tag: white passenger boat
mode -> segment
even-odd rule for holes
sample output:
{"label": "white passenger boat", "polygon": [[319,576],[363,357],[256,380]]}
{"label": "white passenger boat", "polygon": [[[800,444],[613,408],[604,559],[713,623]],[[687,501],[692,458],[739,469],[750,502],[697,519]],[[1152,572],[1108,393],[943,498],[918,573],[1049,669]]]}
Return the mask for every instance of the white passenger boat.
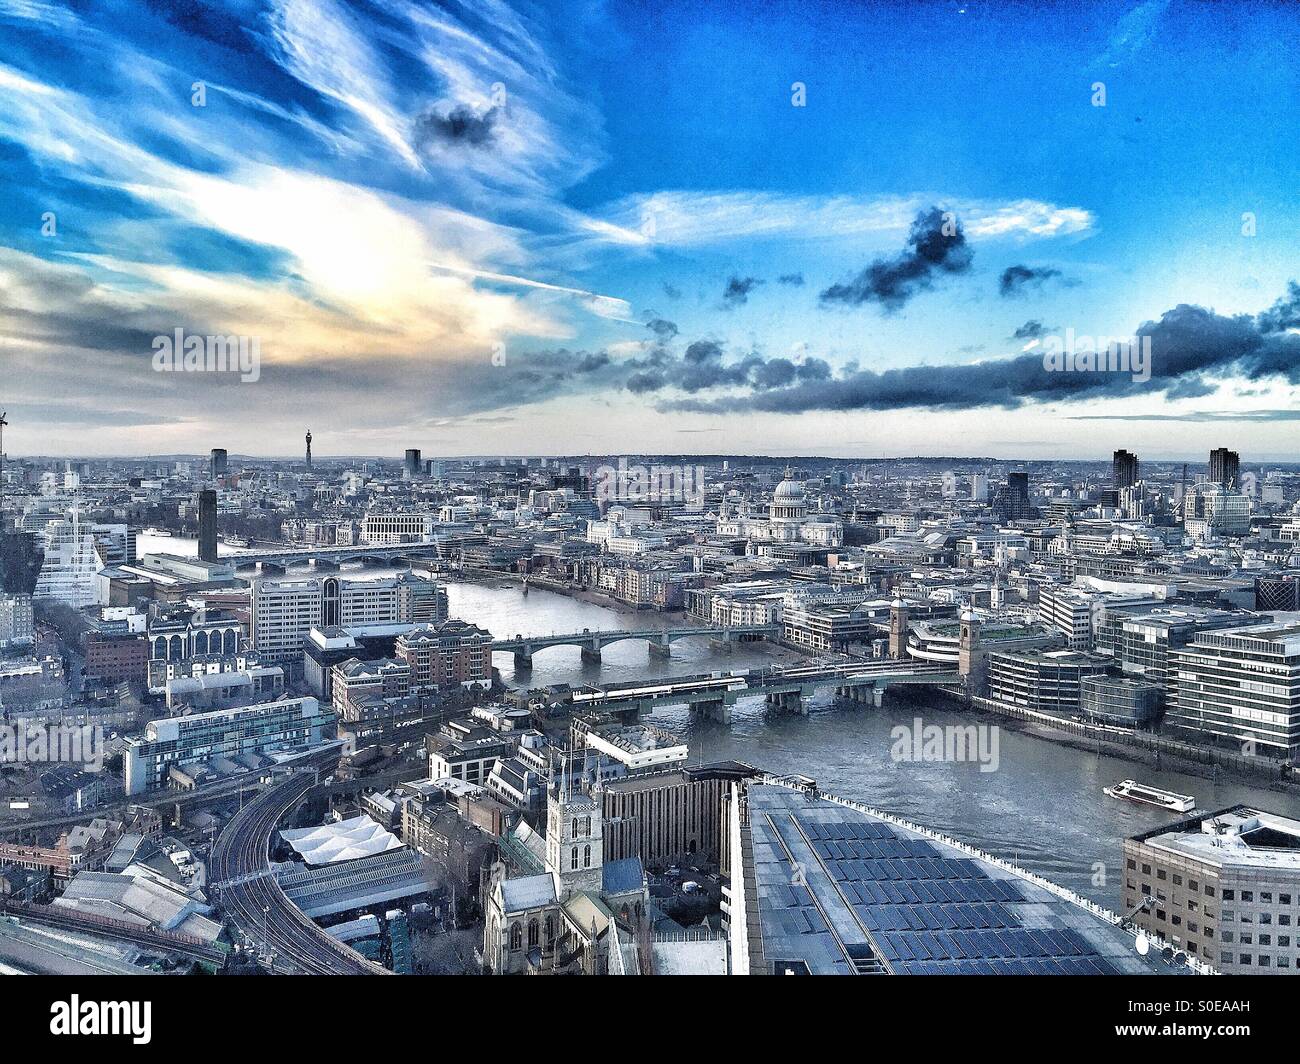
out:
{"label": "white passenger boat", "polygon": [[1142,804],[1152,805],[1177,812],[1192,812],[1197,802],[1193,796],[1182,795],[1156,788],[1138,784],[1132,780],[1125,780],[1111,787],[1104,788],[1104,793],[1110,796]]}

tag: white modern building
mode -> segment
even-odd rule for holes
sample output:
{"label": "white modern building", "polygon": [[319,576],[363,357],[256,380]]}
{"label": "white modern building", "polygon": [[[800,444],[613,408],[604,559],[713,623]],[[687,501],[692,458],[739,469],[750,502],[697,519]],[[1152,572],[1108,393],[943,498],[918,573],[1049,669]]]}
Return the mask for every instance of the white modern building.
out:
{"label": "white modern building", "polygon": [[1169,652],[1171,679],[1178,695],[1167,712],[1166,725],[1198,741],[1214,740],[1256,754],[1290,760],[1300,755],[1300,618],[1288,621],[1198,633],[1190,646]]}
{"label": "white modern building", "polygon": [[432,540],[436,519],[432,514],[394,512],[390,513],[368,513],[361,522],[361,538],[363,542],[374,544],[397,544],[409,542],[426,542]]}
{"label": "white modern building", "polygon": [[313,628],[350,628],[380,624],[436,624],[447,620],[448,608],[445,587],[425,578],[406,573],[390,579],[347,581],[337,577],[317,578],[263,579],[255,582],[251,593],[252,613],[252,644],[267,664],[298,661],[303,653],[304,639]]}
{"label": "white modern building", "polygon": [[44,529],[44,558],[33,595],[37,599],[51,599],[78,609],[96,604],[98,600],[97,575],[104,566],[97,550],[91,525],[81,522],[75,507],[69,519],[50,521]]}
{"label": "white modern building", "polygon": [[143,734],[128,741],[124,756],[125,794],[134,795],[162,786],[168,781],[170,768],[219,759],[233,760],[247,754],[260,754],[271,750],[317,745],[324,740],[327,727],[334,718],[314,697],[302,697],[242,707],[155,720],[147,724]]}

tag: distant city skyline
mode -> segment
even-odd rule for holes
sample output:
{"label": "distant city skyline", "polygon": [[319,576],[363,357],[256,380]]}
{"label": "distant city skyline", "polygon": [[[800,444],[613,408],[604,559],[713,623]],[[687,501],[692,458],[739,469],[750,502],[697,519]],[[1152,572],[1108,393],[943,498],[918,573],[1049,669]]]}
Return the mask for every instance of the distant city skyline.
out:
{"label": "distant city skyline", "polygon": [[[842,455],[814,453],[659,451],[629,449],[625,451],[595,450],[584,452],[536,452],[518,451],[494,453],[476,452],[445,453],[423,452],[424,461],[481,462],[538,461],[564,462],[609,458],[617,455],[688,458],[708,461],[781,462],[984,462],[1012,465],[1017,463],[1111,465],[1113,458],[1111,453],[1092,456],[1047,457],[945,454],[872,454]],[[179,452],[167,453],[72,454],[42,453],[27,455],[6,453],[6,459],[21,460],[156,462],[179,461],[210,462],[209,452]],[[403,456],[384,453],[322,452],[313,450],[313,463],[368,461],[403,463]],[[261,453],[228,451],[228,460],[303,463],[306,455],[274,452]],[[1181,464],[1210,466],[1208,453],[1165,458],[1137,456],[1144,465],[1176,466]],[[1247,454],[1242,458],[1243,464],[1300,465],[1300,460],[1261,458]]]}
{"label": "distant city skyline", "polygon": [[[1028,461],[1097,455],[1125,446],[1152,461],[1179,461],[1223,444],[1258,463],[1292,458],[1300,394],[1300,321],[1292,136],[1300,85],[1300,10],[1275,4],[1203,5],[1175,0],[1030,7],[812,3],[755,17],[732,5],[602,3],[428,7],[391,0],[277,0],[171,7],[121,0],[77,8],[0,2],[0,181],[0,359],[11,456],[229,450],[295,455],[310,423],[324,453],[647,452],[809,453],[843,457],[970,452]],[[1150,362],[1101,372],[1072,356],[1090,342],[1133,340]],[[217,373],[187,370],[188,341],[229,354]]]}

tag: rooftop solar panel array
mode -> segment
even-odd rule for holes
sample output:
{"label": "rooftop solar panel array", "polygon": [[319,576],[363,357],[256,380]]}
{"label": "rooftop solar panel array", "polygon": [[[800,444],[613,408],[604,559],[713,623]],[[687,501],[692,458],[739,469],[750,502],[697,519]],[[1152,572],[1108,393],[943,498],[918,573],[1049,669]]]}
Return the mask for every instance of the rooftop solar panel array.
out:
{"label": "rooftop solar panel array", "polygon": [[[785,863],[780,879],[770,874],[760,883],[764,904],[764,934],[776,937],[791,956],[791,937],[813,948],[813,954],[845,971],[838,959],[867,943],[899,974],[1110,974],[1115,970],[1078,931],[1068,928],[1026,928],[1014,909],[1031,900],[1013,879],[992,877],[974,858],[954,857],[936,844],[895,831],[889,825],[852,812],[818,807],[815,812],[789,806],[770,809],[770,819],[751,815],[752,829],[771,842]],[[787,854],[797,854],[798,873],[791,876]],[[817,862],[804,869],[809,849]]]}

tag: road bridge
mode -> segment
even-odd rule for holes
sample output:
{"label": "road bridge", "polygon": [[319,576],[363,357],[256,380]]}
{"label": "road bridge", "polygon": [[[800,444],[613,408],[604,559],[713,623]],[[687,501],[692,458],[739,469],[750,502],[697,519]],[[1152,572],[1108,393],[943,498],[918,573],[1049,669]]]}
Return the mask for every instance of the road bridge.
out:
{"label": "road bridge", "polygon": [[537,651],[556,646],[577,646],[581,648],[583,661],[600,662],[602,649],[610,644],[630,639],[647,641],[650,656],[669,657],[671,644],[679,639],[703,636],[726,648],[739,641],[755,641],[781,635],[781,625],[757,625],[713,626],[688,626],[631,630],[598,630],[584,629],[580,632],[522,636],[492,641],[492,652],[513,653],[517,667],[531,667],[533,656]]}

